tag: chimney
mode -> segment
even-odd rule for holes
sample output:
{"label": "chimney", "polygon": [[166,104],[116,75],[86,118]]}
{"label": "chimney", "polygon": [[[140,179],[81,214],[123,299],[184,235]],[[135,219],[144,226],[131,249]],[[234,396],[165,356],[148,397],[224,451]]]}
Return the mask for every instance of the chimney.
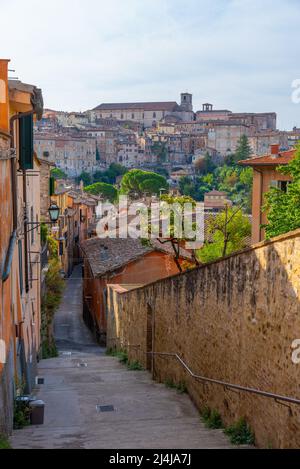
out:
{"label": "chimney", "polygon": [[271,144],[270,147],[271,157],[276,158],[279,156],[279,144]]}

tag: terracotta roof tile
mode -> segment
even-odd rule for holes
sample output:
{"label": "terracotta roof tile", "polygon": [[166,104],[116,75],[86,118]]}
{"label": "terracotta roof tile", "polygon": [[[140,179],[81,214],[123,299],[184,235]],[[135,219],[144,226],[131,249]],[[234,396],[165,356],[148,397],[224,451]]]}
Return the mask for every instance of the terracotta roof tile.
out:
{"label": "terracotta roof tile", "polygon": [[283,151],[279,152],[278,156],[275,156],[270,154],[247,159],[246,160],[242,160],[238,162],[241,165],[249,166],[266,165],[275,165],[273,166],[289,164],[288,163],[295,157],[296,150],[294,149],[290,149],[292,150]]}
{"label": "terracotta roof tile", "polygon": [[110,238],[99,238],[95,237],[84,241],[81,243],[81,247],[88,261],[92,271],[93,276],[96,278],[113,272],[153,251],[153,247],[143,246],[140,240],[129,238],[125,239],[117,238],[114,239]]}

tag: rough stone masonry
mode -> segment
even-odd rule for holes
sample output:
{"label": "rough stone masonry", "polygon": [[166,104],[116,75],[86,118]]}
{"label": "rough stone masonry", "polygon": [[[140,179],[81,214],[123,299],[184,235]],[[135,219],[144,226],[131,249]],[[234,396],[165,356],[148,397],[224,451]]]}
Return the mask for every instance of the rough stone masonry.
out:
{"label": "rough stone masonry", "polygon": [[[300,229],[218,261],[206,265],[191,271],[165,279],[144,287],[125,292],[112,285],[108,293],[108,347],[122,347],[128,350],[129,358],[142,362],[144,366],[151,367],[145,351],[167,352],[179,354],[194,373],[228,382],[300,399],[299,383],[300,365],[292,361],[292,342],[300,336]],[[300,410],[298,405],[285,406],[272,399],[243,392],[236,392],[215,384],[203,384],[189,376],[174,358],[154,356],[154,377],[161,381],[171,379],[178,383],[184,381],[192,398],[198,407],[208,406],[219,411],[225,424],[230,424],[245,416],[255,433],[256,444],[261,447],[285,448],[300,447]]]}

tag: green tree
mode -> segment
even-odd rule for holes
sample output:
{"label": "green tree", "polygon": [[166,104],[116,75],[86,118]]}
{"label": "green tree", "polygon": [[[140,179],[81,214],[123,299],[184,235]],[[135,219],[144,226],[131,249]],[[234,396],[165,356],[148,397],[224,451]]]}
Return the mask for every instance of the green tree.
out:
{"label": "green tree", "polygon": [[136,169],[132,169],[125,174],[124,175],[121,182],[121,193],[141,197],[144,193],[153,194],[159,194],[161,188],[168,190],[168,184],[166,180],[163,176],[153,172]]}
{"label": "green tree", "polygon": [[211,156],[207,151],[204,158],[202,158],[198,159],[195,163],[195,170],[197,174],[204,175],[210,173],[212,173],[216,168],[216,166],[213,161]]}
{"label": "green tree", "polygon": [[117,163],[112,163],[107,170],[103,171],[97,170],[93,175],[93,182],[103,182],[113,184],[115,184],[116,180],[117,177],[126,173],[127,169],[123,166]]}
{"label": "green tree", "polygon": [[265,226],[266,237],[269,238],[294,230],[300,227],[300,145],[298,144],[295,158],[288,164],[284,166],[280,166],[276,169],[281,173],[285,175],[291,176],[292,181],[287,186],[286,192],[278,188],[271,188],[265,195],[265,204],[262,210],[267,211],[268,222]]}
{"label": "green tree", "polygon": [[99,182],[92,184],[85,187],[84,191],[94,195],[99,195],[104,197],[108,199],[109,201],[114,202],[118,197],[118,191],[113,185],[105,183]]}
{"label": "green tree", "polygon": [[[160,216],[162,220],[166,214],[170,217],[170,225],[169,227],[170,235],[168,239],[164,239],[158,238],[158,240],[161,244],[170,243],[172,247],[174,254],[174,260],[180,272],[183,270],[182,266],[180,262],[180,245],[181,241],[188,240],[184,231],[184,217],[182,217],[182,234],[179,238],[175,228],[175,223],[176,211],[178,214],[180,219],[184,209],[184,204],[191,204],[195,209],[195,200],[188,196],[172,196],[168,194],[163,194],[160,198],[161,202],[166,204],[162,204]],[[198,264],[198,261],[194,255],[194,263]],[[192,225],[194,231],[196,227],[194,222]],[[192,262],[188,267],[194,265]],[[169,210],[172,205],[173,209]]]}
{"label": "green tree", "polygon": [[251,146],[249,144],[248,138],[246,135],[242,135],[239,140],[237,146],[236,150],[234,154],[234,162],[237,162],[248,158],[251,156],[252,152]]}
{"label": "green tree", "polygon": [[58,180],[59,179],[66,179],[67,177],[66,173],[62,170],[59,168],[53,168],[51,171],[51,176]]}
{"label": "green tree", "polygon": [[207,234],[210,240],[205,242],[203,248],[199,249],[197,253],[199,259],[204,263],[212,261],[244,248],[246,244],[247,237],[249,237],[251,233],[251,224],[248,217],[243,214],[241,208],[232,208],[226,207],[224,211],[215,216],[211,215],[208,221]]}
{"label": "green tree", "polygon": [[83,181],[83,185],[86,186],[92,183],[92,178],[90,174],[84,171],[76,178],[76,180],[78,183],[82,180]]}

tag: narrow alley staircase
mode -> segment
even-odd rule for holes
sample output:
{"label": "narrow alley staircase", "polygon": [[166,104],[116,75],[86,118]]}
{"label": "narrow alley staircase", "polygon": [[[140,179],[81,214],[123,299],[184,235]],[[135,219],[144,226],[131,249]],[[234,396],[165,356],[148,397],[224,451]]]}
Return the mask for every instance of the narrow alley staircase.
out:
{"label": "narrow alley staircase", "polygon": [[145,371],[130,371],[115,358],[105,355],[105,350],[97,345],[82,320],[81,287],[81,268],[76,267],[67,282],[63,300],[55,318],[54,330],[60,357],[40,361],[39,367],[39,377],[44,378],[44,384],[39,385],[35,396],[45,401],[45,420],[43,425],[26,427],[20,430],[15,430],[11,438],[12,448],[175,448],[181,449],[202,448],[230,448],[231,446],[221,430],[208,430],[202,423],[197,410],[188,396],[151,380],[150,374]]}

